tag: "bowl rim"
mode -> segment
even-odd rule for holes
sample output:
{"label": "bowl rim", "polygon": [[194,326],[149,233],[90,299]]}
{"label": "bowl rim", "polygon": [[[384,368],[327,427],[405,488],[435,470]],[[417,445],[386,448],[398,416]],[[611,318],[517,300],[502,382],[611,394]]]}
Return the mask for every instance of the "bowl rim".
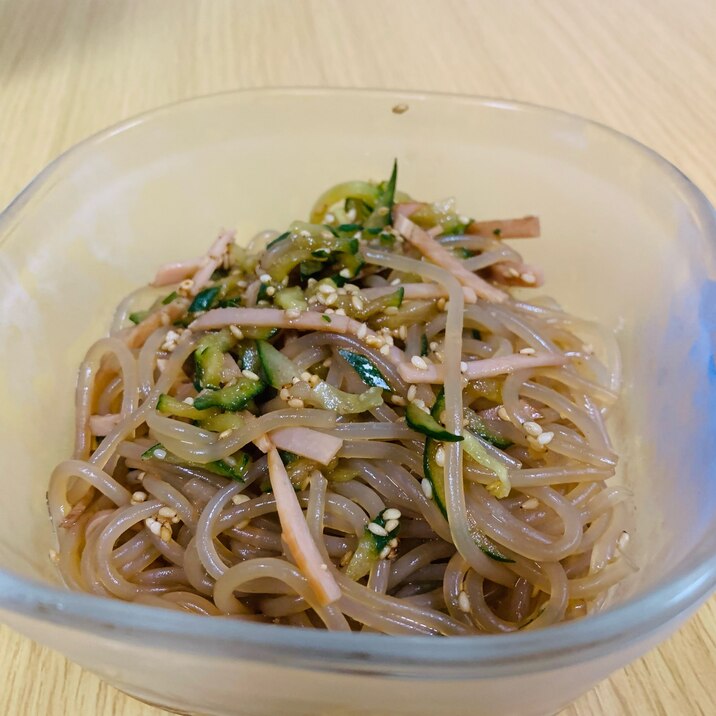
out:
{"label": "bowl rim", "polygon": [[[643,594],[582,620],[559,624],[543,630],[439,640],[423,636],[388,637],[377,634],[314,631],[221,619],[212,619],[113,600],[50,586],[0,568],[0,612],[12,612],[44,621],[85,630],[93,629],[127,641],[151,636],[153,644],[171,643],[173,649],[200,650],[231,656],[250,652],[252,659],[295,665],[296,655],[301,655],[301,667],[360,672],[380,668],[380,674],[395,674],[404,669],[418,670],[422,678],[462,678],[524,673],[581,662],[614,651],[615,644],[627,644],[665,629],[667,624],[681,621],[716,589],[716,554],[703,550],[703,557],[695,554],[678,567],[676,577],[653,586]],[[568,112],[526,102],[453,93],[363,88],[296,87],[266,87],[224,91],[170,103],[121,121],[77,143],[55,158],[26,185],[0,214],[0,249],[11,232],[11,225],[66,164],[138,126],[202,104],[231,99],[240,102],[256,97],[280,96],[288,98],[341,95],[343,99],[372,97],[394,102],[438,102],[476,106],[538,115],[594,129],[624,144],[657,166],[681,190],[682,198],[699,221],[701,231],[716,247],[716,212],[704,194],[676,166],[639,141],[601,123]]]}

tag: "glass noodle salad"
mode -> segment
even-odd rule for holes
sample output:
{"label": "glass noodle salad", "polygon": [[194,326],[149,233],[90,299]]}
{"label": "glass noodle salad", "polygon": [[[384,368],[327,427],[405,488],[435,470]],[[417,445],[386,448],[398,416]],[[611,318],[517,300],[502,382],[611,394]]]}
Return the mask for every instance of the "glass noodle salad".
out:
{"label": "glass noodle salad", "polygon": [[579,617],[601,608],[609,589],[634,569],[622,551],[628,537],[629,493],[609,482],[618,463],[603,421],[620,388],[619,354],[610,332],[566,313],[535,291],[544,282],[539,268],[525,264],[507,240],[537,238],[540,228],[537,217],[481,222],[458,213],[452,200],[426,204],[396,190],[397,165],[386,182],[349,181],[332,187],[316,201],[308,222],[294,221],[285,232],[266,231],[247,243],[223,230],[204,256],[161,266],[151,286],[136,291],[119,305],[110,333],[90,347],[78,376],[74,455],[54,468],[48,500],[59,546],[55,559],[68,587],[97,595],[205,615],[342,631],[371,631],[389,634],[470,635],[532,629]]}

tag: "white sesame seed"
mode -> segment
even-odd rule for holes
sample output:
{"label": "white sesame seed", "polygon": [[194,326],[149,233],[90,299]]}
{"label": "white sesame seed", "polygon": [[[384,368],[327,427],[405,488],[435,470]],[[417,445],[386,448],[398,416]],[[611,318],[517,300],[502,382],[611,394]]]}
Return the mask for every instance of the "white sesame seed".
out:
{"label": "white sesame seed", "polygon": [[270,283],[272,279],[270,275],[266,273],[259,275],[259,278],[260,282],[266,284]]}
{"label": "white sesame seed", "polygon": [[247,495],[240,493],[232,496],[231,500],[234,505],[238,505],[250,501],[251,498]]}
{"label": "white sesame seed", "polygon": [[254,372],[250,370],[247,369],[241,370],[244,377],[253,381],[259,381],[259,376]]}
{"label": "white sesame seed", "polygon": [[281,400],[288,401],[290,397],[288,390],[284,387],[283,389],[282,387],[279,393],[279,396]]}
{"label": "white sesame seed", "polygon": [[365,338],[368,329],[366,324],[365,323],[361,323],[357,331],[357,336],[360,340],[361,339]]}
{"label": "white sesame seed", "polygon": [[150,517],[145,520],[145,524],[152,533],[156,535],[160,535],[162,524],[155,519]]}
{"label": "white sesame seed", "polygon": [[385,546],[381,551],[379,554],[379,559],[385,559],[389,556],[391,549],[389,546]]}
{"label": "white sesame seed", "polygon": [[160,527],[160,531],[159,533],[160,537],[163,542],[169,542],[172,537],[172,532],[171,528],[166,524],[162,524]]}
{"label": "white sesame seed", "polygon": [[274,295],[276,291],[275,287],[271,286],[269,286],[266,290],[266,295],[271,296],[273,296]]}
{"label": "white sesame seed", "polygon": [[188,405],[193,406],[194,402],[194,398],[189,396],[184,399],[183,402],[184,403]]}
{"label": "white sesame seed", "polygon": [[383,519],[388,521],[393,520],[398,520],[403,516],[400,510],[396,508],[389,508],[384,510],[382,514]]}
{"label": "white sesame seed", "polygon": [[435,455],[435,460],[438,466],[442,467],[445,463],[445,452],[443,447],[439,447]]}
{"label": "white sesame seed", "polygon": [[[331,314],[335,314],[335,310],[331,308],[327,308],[324,313],[329,315]],[[329,299],[326,300],[326,306],[328,303]]]}
{"label": "white sesame seed", "polygon": [[385,526],[385,530],[389,533],[396,529],[399,525],[399,520],[395,519],[390,519],[386,521]]}
{"label": "white sesame seed", "polygon": [[219,434],[219,439],[225,439],[231,435],[233,431],[233,428],[230,428],[223,431]]}
{"label": "white sesame seed", "polygon": [[416,385],[411,384],[408,389],[407,393],[407,397],[408,401],[413,401],[415,398],[417,391],[417,389]]}
{"label": "white sesame seed", "polygon": [[379,536],[387,536],[387,530],[382,526],[374,522],[369,522],[367,525],[367,529],[373,534]]}
{"label": "white sesame seed", "polygon": [[232,324],[228,327],[233,336],[237,338],[239,340],[243,340],[244,336],[243,332],[241,330],[238,326]]}
{"label": "white sesame seed", "polygon": [[411,362],[413,366],[421,370],[427,370],[428,368],[427,364],[423,357],[415,355],[411,357]]}
{"label": "white sesame seed", "polygon": [[154,457],[160,460],[164,460],[165,459],[167,455],[167,451],[162,448],[158,448],[153,451],[153,457]]}
{"label": "white sesame seed", "polygon": [[536,279],[535,275],[529,272],[526,272],[521,274],[521,278],[524,283],[528,284],[532,284],[536,283]]}
{"label": "white sesame seed", "polygon": [[388,344],[384,344],[379,350],[379,352],[383,355],[388,356],[390,353],[390,347]]}
{"label": "white sesame seed", "polygon": [[542,434],[543,431],[541,426],[537,423],[533,421],[525,421],[522,427],[527,434],[533,437],[536,437]]}
{"label": "white sesame seed", "polygon": [[299,377],[296,376],[292,377],[291,381],[293,385],[294,385],[301,381],[300,380]]}
{"label": "white sesame seed", "polygon": [[327,283],[321,284],[318,288],[318,292],[327,296],[337,292],[336,291],[336,287],[332,284]]}
{"label": "white sesame seed", "polygon": [[292,309],[287,309],[285,310],[285,314],[288,319],[295,319],[300,317],[301,313],[301,311],[297,308],[290,308]]}
{"label": "white sesame seed", "polygon": [[181,520],[178,516],[171,518],[171,523],[174,524],[178,524]]}
{"label": "white sesame seed", "polygon": [[391,398],[391,402],[396,405],[403,406],[407,404],[405,399],[401,396],[397,395],[392,395]]}
{"label": "white sesame seed", "polygon": [[309,278],[307,284],[308,288],[311,288],[317,284],[317,280],[314,278]]}
{"label": "white sesame seed", "polygon": [[398,544],[398,540],[397,538],[393,538],[388,542],[388,546],[389,546],[394,549],[395,548],[397,548]]}
{"label": "white sesame seed", "polygon": [[541,445],[534,437],[528,435],[527,440],[528,445],[534,450],[538,452],[541,452],[545,450],[545,446]]}
{"label": "white sesame seed", "polygon": [[136,478],[135,476],[136,481],[141,483],[146,475],[146,473],[142,471],[142,472],[137,473]]}
{"label": "white sesame seed", "polygon": [[550,431],[546,431],[537,436],[537,440],[540,445],[545,446],[553,440],[554,436],[554,432]]}
{"label": "white sesame seed", "polygon": [[398,336],[399,336],[401,340],[405,341],[407,338],[407,328],[405,324],[401,324],[398,330]]}
{"label": "white sesame seed", "polygon": [[527,355],[534,355],[536,352],[535,348],[527,347],[526,348],[522,348],[519,352],[520,354]]}
{"label": "white sesame seed", "polygon": [[461,361],[460,364],[460,369],[461,373],[465,373],[468,369],[468,365],[467,362],[463,361]]}
{"label": "white sesame seed", "polygon": [[288,403],[289,407],[296,408],[303,408],[304,404],[303,400],[296,398],[292,398],[287,401],[289,402]]}
{"label": "white sesame seed", "polygon": [[626,547],[630,539],[629,533],[623,530],[620,536],[617,541],[617,545],[620,551],[623,551]]}
{"label": "white sesame seed", "polygon": [[315,387],[320,381],[320,377],[319,379],[318,375],[312,374],[309,381],[310,385]]}
{"label": "white sesame seed", "polygon": [[348,293],[360,293],[361,288],[354,284],[353,284],[348,283],[343,286],[344,290]]}
{"label": "white sesame seed", "polygon": [[497,409],[497,414],[500,419],[504,421],[510,421],[510,418],[503,404]]}
{"label": "white sesame seed", "polygon": [[373,334],[366,335],[365,341],[368,346],[378,348],[383,345],[383,339],[378,336]]}
{"label": "white sesame seed", "polygon": [[390,281],[390,285],[393,286],[397,286],[401,284],[401,279],[399,278],[394,278],[394,279]]}
{"label": "white sesame seed", "polygon": [[326,297],[325,300],[325,305],[330,306],[334,305],[336,304],[338,300],[338,296],[336,292],[334,292]]}
{"label": "white sesame seed", "polygon": [[134,504],[139,503],[146,501],[147,497],[147,493],[143,491],[135,491],[132,495],[131,500]]}
{"label": "white sesame seed", "polygon": [[349,278],[351,277],[351,273],[350,269],[346,268],[344,268],[339,271],[339,276],[340,276],[344,278]]}
{"label": "white sesame seed", "polygon": [[429,343],[429,346],[430,350],[434,352],[438,350],[439,346],[438,342],[434,341],[433,341]]}
{"label": "white sesame seed", "polygon": [[471,606],[469,598],[465,591],[461,591],[458,596],[458,606],[460,610],[465,613],[469,613],[471,610]]}
{"label": "white sesame seed", "polygon": [[161,517],[173,518],[173,517],[177,516],[177,512],[172,507],[164,506],[159,509],[158,514]]}
{"label": "white sesame seed", "polygon": [[345,310],[343,308],[339,308],[335,310],[335,314],[338,315],[345,316],[347,315]]}
{"label": "white sesame seed", "polygon": [[324,217],[326,223],[331,223],[335,221],[335,216],[331,213],[326,213]]}
{"label": "white sesame seed", "polygon": [[310,372],[306,371],[305,371],[300,375],[301,380],[305,382],[309,382],[311,378],[311,376]]}
{"label": "white sesame seed", "polygon": [[531,498],[521,503],[520,508],[526,510],[530,510],[537,509],[539,505],[539,501],[535,498]]}
{"label": "white sesame seed", "polygon": [[354,309],[358,311],[362,311],[364,309],[364,305],[363,301],[360,296],[354,294],[351,298],[351,303]]}
{"label": "white sesame seed", "polygon": [[421,487],[424,494],[426,498],[431,499],[433,494],[432,486],[430,482],[427,478],[423,478],[421,482]]}

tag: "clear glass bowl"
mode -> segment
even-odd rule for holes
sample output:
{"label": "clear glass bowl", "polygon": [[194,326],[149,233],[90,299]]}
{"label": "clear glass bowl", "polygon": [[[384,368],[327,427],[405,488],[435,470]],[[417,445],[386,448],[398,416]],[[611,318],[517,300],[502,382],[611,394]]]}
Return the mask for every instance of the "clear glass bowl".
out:
{"label": "clear glass bowl", "polygon": [[[0,616],[12,627],[53,648],[137,697],[180,711],[205,714],[362,715],[379,711],[412,716],[452,713],[531,716],[554,712],[598,681],[664,639],[705,599],[716,583],[715,389],[709,337],[715,328],[714,292],[716,221],[708,201],[679,171],[639,143],[592,122],[547,109],[487,99],[399,92],[291,89],[237,92],[185,102],[127,121],[76,146],[45,169],[0,216],[1,472],[4,507],[0,528]],[[70,452],[73,393],[77,366],[87,346],[107,328],[114,306],[125,293],[148,280],[159,262],[196,255],[220,226],[236,226],[240,237],[305,216],[313,198],[330,183],[354,177],[385,178],[394,156],[399,158],[401,187],[419,198],[456,197],[463,210],[486,218],[536,213],[542,217],[544,238],[519,245],[546,269],[548,291],[570,310],[619,330],[627,387],[612,425],[622,457],[620,477],[634,488],[636,532],[629,548],[641,570],[617,590],[612,607],[599,615],[539,632],[454,639],[335,634],[203,618],[71,593],[60,587],[47,554],[53,541],[43,499],[50,470]]]}

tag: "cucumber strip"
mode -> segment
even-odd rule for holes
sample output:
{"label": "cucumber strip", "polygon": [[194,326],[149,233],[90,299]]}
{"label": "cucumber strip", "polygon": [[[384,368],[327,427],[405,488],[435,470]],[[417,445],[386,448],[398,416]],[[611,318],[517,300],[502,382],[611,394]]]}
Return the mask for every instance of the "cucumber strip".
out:
{"label": "cucumber strip", "polygon": [[173,416],[195,420],[203,420],[211,417],[217,414],[217,410],[212,408],[204,410],[200,410],[194,407],[193,404],[188,404],[172,396],[165,394],[161,394],[157,403],[157,411],[166,415]]}
{"label": "cucumber strip", "polygon": [[129,320],[136,325],[140,323],[150,314],[150,310],[143,310],[141,311],[133,312],[128,315]]}
{"label": "cucumber strip", "polygon": [[266,249],[268,249],[283,241],[289,237],[291,233],[290,231],[286,231],[271,241],[266,245]]}
{"label": "cucumber strip", "polygon": [[289,389],[290,394],[294,397],[300,398],[305,404],[334,411],[342,415],[361,413],[379,406],[383,403],[382,390],[377,387],[372,387],[360,394],[348,393],[336,388],[325,382],[321,382],[313,388],[303,381],[292,385]]}
{"label": "cucumber strip", "polygon": [[442,466],[438,465],[436,457],[440,444],[436,441],[427,436],[423,454],[423,467],[424,475],[431,485],[433,498],[436,504],[447,520],[447,513],[445,497],[444,470]]}
{"label": "cucumber strip", "polygon": [[241,329],[245,338],[255,340],[267,340],[275,336],[280,330],[278,327],[266,327],[246,326],[242,326]]}
{"label": "cucumber strip", "polygon": [[207,311],[212,306],[220,291],[220,287],[218,286],[205,289],[198,293],[193,300],[188,309],[188,313],[195,313],[201,311]]}
{"label": "cucumber strip", "polygon": [[[390,546],[390,542],[397,537],[400,530],[400,524],[385,535],[376,535],[366,527],[346,568],[345,573],[348,578],[356,581],[368,574],[384,549]],[[371,522],[385,528],[386,521],[383,516],[385,510],[382,510]]]}
{"label": "cucumber strip", "polygon": [[471,431],[496,447],[500,449],[505,449],[510,447],[514,444],[512,440],[501,436],[491,431],[489,427],[480,416],[470,409],[466,408],[464,411],[464,416],[467,421],[466,427]]}
{"label": "cucumber strip", "polygon": [[378,196],[374,206],[374,210],[365,222],[366,229],[381,229],[391,222],[391,213],[394,202],[397,179],[397,174],[398,168],[397,159],[394,162],[390,178],[387,182],[381,183],[378,187]]}
{"label": "cucumber strip", "polygon": [[380,371],[375,364],[363,355],[341,348],[338,352],[351,366],[356,371],[363,382],[370,387],[375,387],[390,390],[390,386]]}
{"label": "cucumber strip", "polygon": [[220,388],[223,365],[224,353],[236,344],[236,340],[227,328],[217,332],[208,333],[201,338],[194,352],[194,359],[196,372],[195,383],[197,389],[210,388]]}
{"label": "cucumber strip", "polygon": [[173,291],[165,297],[162,301],[162,305],[167,305],[171,303],[174,299],[178,297],[177,291]]}
{"label": "cucumber strip", "polygon": [[407,424],[414,430],[435,439],[448,442],[458,442],[464,440],[463,436],[456,435],[448,431],[431,415],[423,410],[413,403],[409,403],[406,409],[405,415]]}
{"label": "cucumber strip", "polygon": [[274,303],[285,310],[296,309],[303,311],[308,309],[308,304],[300,287],[295,286],[281,290],[274,296]]}
{"label": "cucumber strip", "polygon": [[488,453],[482,445],[470,432],[466,430],[464,436],[464,448],[467,454],[480,465],[495,473],[497,478],[494,482],[487,486],[488,491],[496,497],[499,498],[507,497],[511,489],[511,484],[507,467],[501,462]]}
{"label": "cucumber strip", "polygon": [[220,413],[207,417],[199,422],[200,427],[214,432],[221,433],[227,430],[232,430],[237,429],[243,426],[245,422],[243,415],[235,413]]}
{"label": "cucumber strip", "polygon": [[234,384],[218,390],[205,390],[194,399],[194,406],[199,410],[211,407],[218,407],[228,411],[237,411],[242,409],[265,389],[265,384],[260,380],[254,380],[246,378],[241,378]]}
{"label": "cucumber strip", "polygon": [[161,443],[157,443],[144,452],[141,456],[141,460],[157,459],[171,464],[203,469],[209,472],[243,482],[251,460],[248,454],[243,452],[238,452],[221,460],[203,464],[190,461],[182,461],[166,449]]}
{"label": "cucumber strip", "polygon": [[264,375],[272,387],[279,389],[286,385],[290,385],[294,377],[298,377],[299,373],[294,363],[270,344],[265,341],[257,341],[257,351]]}
{"label": "cucumber strip", "polygon": [[506,563],[514,563],[515,561],[500,551],[494,542],[483,533],[479,531],[472,532],[473,539],[476,544],[484,554],[496,561]]}

